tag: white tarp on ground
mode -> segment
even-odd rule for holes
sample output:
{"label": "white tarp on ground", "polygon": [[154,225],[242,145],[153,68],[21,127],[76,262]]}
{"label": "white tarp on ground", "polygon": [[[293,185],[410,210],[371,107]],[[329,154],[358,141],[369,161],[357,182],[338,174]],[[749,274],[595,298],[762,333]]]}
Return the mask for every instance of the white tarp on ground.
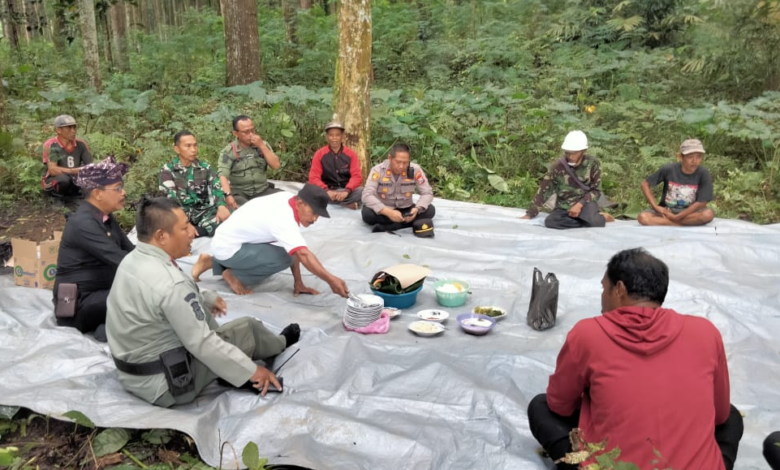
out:
{"label": "white tarp on ground", "polygon": [[[58,415],[70,410],[81,410],[99,426],[137,428],[173,428],[193,436],[206,463],[218,464],[220,439],[231,443],[239,456],[244,444],[253,440],[272,463],[290,463],[320,469],[546,469],[550,464],[539,457],[527,424],[526,407],[533,395],[544,391],[566,333],[578,320],[600,314],[600,281],[609,257],[621,249],[643,246],[670,265],[671,283],[665,306],[710,319],[722,332],[729,360],[733,403],[745,413],[745,431],[736,465],[740,469],[767,468],[761,456],[761,441],[770,431],[780,429],[780,228],[719,219],[702,228],[643,228],[635,222],[616,222],[603,229],[554,231],[543,228],[543,217],[530,221],[519,220],[522,210],[437,200],[436,239],[416,239],[407,229],[398,236],[370,233],[357,212],[337,208],[303,233],[310,247],[330,271],[346,280],[353,293],[368,292],[368,279],[380,268],[404,262],[427,264],[433,271],[410,314],[435,305],[434,279],[453,277],[470,282],[472,294],[465,306],[449,313],[462,313],[479,304],[504,306],[510,313],[487,337],[466,336],[451,318],[443,336],[419,338],[406,329],[412,315],[393,320],[389,334],[368,336],[346,332],[340,323],[345,301],[333,295],[321,280],[307,274],[304,281],[324,294],[293,298],[290,272],[277,274],[255,288],[255,293],[244,298],[231,295],[225,283],[207,274],[201,287],[220,290],[230,306],[226,321],[252,314],[277,331],[292,321],[302,325],[301,351],[282,370],[287,392],[262,398],[243,391],[228,391],[215,385],[193,405],[169,410],[156,408],[122,391],[107,347],[71,329],[55,327],[50,291],[13,287],[11,276],[0,277],[0,404],[25,406],[39,413]],[[561,288],[557,327],[544,333],[535,332],[525,324],[533,267],[558,275]],[[234,453],[226,446],[224,462],[232,462]],[[182,266],[188,272],[194,256]]]}

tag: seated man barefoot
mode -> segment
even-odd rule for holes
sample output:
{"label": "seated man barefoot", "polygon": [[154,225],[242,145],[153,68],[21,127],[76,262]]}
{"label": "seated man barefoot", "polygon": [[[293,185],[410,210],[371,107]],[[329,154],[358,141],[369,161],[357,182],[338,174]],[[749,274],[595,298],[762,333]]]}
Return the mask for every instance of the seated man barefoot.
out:
{"label": "seated man barefoot", "polygon": [[[372,226],[372,232],[391,231],[414,226],[415,220],[431,220],[435,215],[435,208],[432,204],[433,198],[433,191],[421,167],[410,160],[410,147],[403,143],[396,143],[391,149],[386,160],[372,168],[362,196],[363,206],[361,217],[365,223]],[[416,204],[412,201],[415,190],[419,192],[420,196]]]}
{"label": "seated man barefoot", "polygon": [[[620,448],[620,460],[635,464],[641,469],[665,468],[686,469],[733,469],[743,429],[742,416],[730,403],[729,373],[723,342],[717,328],[705,318],[681,314],[663,307],[669,281],[668,266],[641,249],[632,249],[618,252],[609,262],[602,280],[602,316],[579,321],[570,331],[558,356],[555,371],[550,377],[547,392],[534,398],[529,405],[528,415],[531,432],[554,461],[572,451],[568,432],[579,427],[586,442],[597,443],[608,439],[607,449]],[[576,469],[574,465],[558,464],[558,469]]]}
{"label": "seated man barefoot", "polygon": [[353,150],[343,144],[345,126],[336,120],[335,119],[326,125],[325,130],[328,145],[321,148],[314,154],[309,174],[309,183],[320,187],[326,190],[332,204],[339,204],[350,209],[357,210],[362,197],[362,173],[359,158]]}
{"label": "seated man barefoot", "polygon": [[274,374],[253,361],[273,357],[299,340],[300,330],[297,324],[290,324],[278,335],[272,333],[257,319],[246,317],[218,326],[213,316],[225,315],[226,302],[213,291],[200,291],[197,285],[181,271],[174,260],[188,255],[195,232],[184,212],[174,200],[163,198],[142,200],[137,217],[138,246],[119,266],[108,300],[107,333],[110,350],[119,373],[119,379],[126,390],[154,405],[165,407],[192,402],[204,388],[216,379],[221,379],[235,387],[253,389],[265,395],[270,385],[281,391],[281,387]]}
{"label": "seated man barefoot", "polygon": [[[58,254],[58,267],[53,292],[57,325],[74,327],[85,333],[95,331],[95,338],[105,342],[104,324],[106,317],[106,302],[116,271],[123,258],[135,248],[122,230],[112,214],[124,208],[125,194],[122,178],[127,171],[127,165],[116,162],[112,156],[100,162],[84,166],[79,173],[76,182],[87,199],[66,222]],[[64,299],[72,295],[75,288],[75,304],[71,305]],[[62,301],[58,302],[58,297],[62,297]]]}
{"label": "seated man barefoot", "polygon": [[[715,214],[707,205],[713,198],[713,189],[711,177],[709,171],[700,165],[705,153],[702,143],[695,139],[689,139],[682,143],[678,157],[679,162],[665,165],[644,180],[641,186],[644,195],[653,208],[638,215],[639,224],[646,225],[698,226],[706,224],[713,220]],[[659,203],[655,202],[651,187],[656,186],[663,182],[663,192]]]}
{"label": "seated man barefoot", "polygon": [[300,232],[300,225],[307,227],[316,222],[319,217],[329,217],[327,210],[329,199],[324,189],[306,183],[296,196],[283,192],[251,200],[234,212],[229,220],[219,227],[211,243],[212,255],[201,254],[192,271],[193,278],[198,281],[201,274],[211,268],[215,275],[221,275],[235,293],[241,296],[252,292],[246,285],[254,284],[275,273],[290,268],[294,279],[294,295],[305,294],[320,294],[317,290],[305,286],[302,281],[300,264],[304,266],[312,273],[327,283],[335,294],[347,297],[348,289],[344,281],[327,271],[308,247]]}
{"label": "seated man barefoot", "polygon": [[55,197],[71,197],[80,195],[78,186],[75,184],[75,180],[82,166],[94,162],[89,148],[83,140],[76,138],[77,126],[75,119],[69,115],[59,115],[54,121],[56,136],[46,141],[43,145],[43,162],[47,170],[42,181],[44,192]]}
{"label": "seated man barefoot", "polygon": [[164,193],[170,198],[177,201],[197,231],[197,236],[213,236],[215,228],[230,216],[230,212],[226,205],[225,196],[218,177],[207,162],[198,160],[198,143],[194,135],[188,131],[184,130],[174,134],[174,150],[178,156],[173,161],[162,167],[159,180],[159,190]]}
{"label": "seated man barefoot", "polygon": [[606,223],[615,221],[611,215],[599,212],[598,201],[601,195],[601,180],[600,163],[596,158],[585,154],[588,147],[587,136],[581,131],[576,130],[567,134],[561,147],[565,154],[562,158],[554,162],[543,179],[531,206],[522,218],[529,219],[536,217],[544,203],[553,195],[557,195],[555,209],[545,218],[545,226],[554,229],[567,229],[585,227],[604,227]]}

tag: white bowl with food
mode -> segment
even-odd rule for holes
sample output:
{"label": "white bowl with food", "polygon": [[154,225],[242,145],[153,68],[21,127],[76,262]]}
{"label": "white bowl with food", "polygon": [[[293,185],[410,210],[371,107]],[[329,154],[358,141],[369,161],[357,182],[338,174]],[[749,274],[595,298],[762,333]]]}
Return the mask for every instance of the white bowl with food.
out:
{"label": "white bowl with food", "polygon": [[477,306],[472,309],[472,313],[477,314],[484,315],[489,317],[495,320],[501,320],[507,316],[507,311],[501,307],[493,306]]}
{"label": "white bowl with food", "polygon": [[436,309],[426,309],[418,312],[416,316],[422,320],[437,322],[441,323],[449,318],[449,313],[445,311]]}
{"label": "white bowl with food", "polygon": [[391,307],[384,307],[383,312],[388,314],[388,315],[391,320],[397,318],[401,315],[402,311],[402,310],[397,308]]}
{"label": "white bowl with food", "polygon": [[445,330],[444,326],[439,323],[428,321],[417,321],[410,323],[408,329],[419,336],[427,337],[434,336],[441,333]]}

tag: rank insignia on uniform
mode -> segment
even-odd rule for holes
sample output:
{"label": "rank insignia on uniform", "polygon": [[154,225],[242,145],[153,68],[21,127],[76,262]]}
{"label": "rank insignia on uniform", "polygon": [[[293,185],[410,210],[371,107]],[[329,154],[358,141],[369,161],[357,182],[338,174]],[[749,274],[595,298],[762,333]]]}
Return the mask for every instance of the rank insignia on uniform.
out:
{"label": "rank insignia on uniform", "polygon": [[202,321],[205,319],[205,315],[201,307],[200,303],[196,300],[192,302],[191,301],[190,305],[194,313],[197,320]]}
{"label": "rank insignia on uniform", "polygon": [[375,172],[373,172],[371,178],[374,182],[375,181],[379,179],[379,174]]}
{"label": "rank insignia on uniform", "polygon": [[390,180],[390,178],[389,177],[386,177],[382,178],[382,181],[385,182],[389,182]]}

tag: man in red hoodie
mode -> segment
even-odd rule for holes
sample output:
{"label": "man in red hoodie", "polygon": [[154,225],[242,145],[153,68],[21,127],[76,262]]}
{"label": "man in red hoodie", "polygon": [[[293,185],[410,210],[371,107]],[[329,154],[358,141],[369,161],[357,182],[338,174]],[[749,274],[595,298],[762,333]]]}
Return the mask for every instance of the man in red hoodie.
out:
{"label": "man in red hoodie", "polygon": [[[743,430],[742,416],[730,403],[728,365],[721,336],[713,324],[704,318],[680,314],[661,307],[667,292],[669,278],[667,265],[639,248],[618,252],[609,262],[602,283],[602,316],[579,321],[570,332],[559,354],[555,371],[550,377],[547,392],[534,398],[529,405],[528,413],[531,432],[554,461],[572,451],[568,432],[579,426],[583,438],[591,444],[608,440],[607,449],[620,448],[620,460],[633,463],[641,469],[661,468],[690,469],[732,469]],[[572,465],[558,464],[558,469],[574,469]]]}

